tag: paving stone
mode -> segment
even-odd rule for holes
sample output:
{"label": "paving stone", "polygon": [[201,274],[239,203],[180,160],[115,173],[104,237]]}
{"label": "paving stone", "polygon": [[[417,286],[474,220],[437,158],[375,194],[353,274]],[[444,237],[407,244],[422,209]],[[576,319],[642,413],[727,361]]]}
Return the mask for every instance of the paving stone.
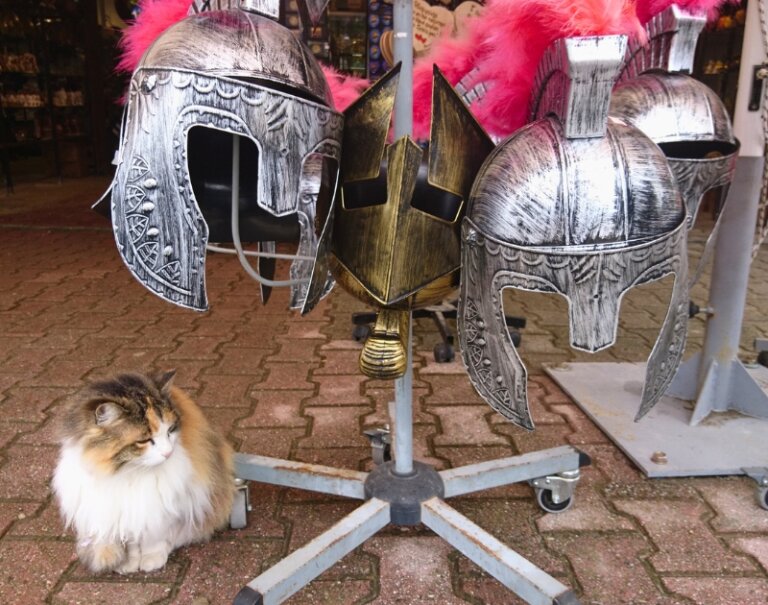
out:
{"label": "paving stone", "polygon": [[456,351],[456,356],[452,362],[443,362],[439,363],[435,361],[431,352],[421,351],[422,355],[426,360],[426,364],[419,369],[419,376],[444,375],[450,375],[467,376],[467,371],[460,357],[460,353]]}
{"label": "paving stone", "polygon": [[253,386],[258,383],[258,378],[251,376],[244,376],[230,375],[218,376],[207,373],[202,376],[202,389],[197,399],[197,403],[203,408],[248,407],[250,403],[248,394]]}
{"label": "paving stone", "polygon": [[[565,574],[567,568],[564,559],[547,547],[550,543],[536,530],[534,520],[544,514],[534,502],[532,498],[522,499],[500,499],[486,500],[452,499],[449,504],[479,526],[535,565],[552,574]],[[478,569],[474,564],[465,559],[460,565],[460,569],[471,568]]]}
{"label": "paving stone", "polygon": [[74,559],[74,552],[70,543],[51,541],[25,541],[5,539],[0,542],[0,602],[14,605],[24,603],[44,603],[47,596]]}
{"label": "paving stone", "polygon": [[[23,434],[34,429],[36,425],[34,423],[18,422],[0,422],[0,450],[13,441],[18,439]],[[2,454],[0,454],[0,461],[2,458]]]}
{"label": "paving stone", "polygon": [[36,502],[16,502],[0,500],[0,538],[11,528],[14,523],[22,523],[28,518],[36,514],[38,510],[42,505]]}
{"label": "paving stone", "polygon": [[176,349],[165,357],[170,360],[177,359],[218,359],[218,355],[217,350],[221,343],[220,338],[211,336],[199,337],[184,336],[177,339],[179,343]]}
{"label": "paving stone", "polygon": [[648,559],[657,571],[668,573],[695,572],[725,573],[754,570],[754,566],[747,558],[728,552],[706,524],[708,510],[702,503],[694,501],[623,501],[613,502],[618,510],[634,516],[649,534],[658,551]]}
{"label": "paving stone", "polygon": [[357,603],[369,603],[376,592],[376,583],[372,580],[364,580],[344,578],[343,582],[339,580],[322,580],[330,572],[326,572],[318,579],[312,582],[285,602],[286,605],[341,605]]}
{"label": "paving stone", "polygon": [[277,352],[270,353],[267,358],[269,362],[312,362],[318,360],[316,352],[317,348],[325,341],[320,339],[316,340],[307,339],[293,340],[286,338],[278,339],[278,348]]}
{"label": "paving stone", "polygon": [[725,532],[746,531],[750,532],[759,531],[768,532],[768,516],[765,511],[758,506],[755,496],[755,490],[756,484],[752,480],[745,478],[729,478],[731,479],[703,480],[697,484],[697,488],[716,513],[716,517],[711,521],[711,525],[716,531]]}
{"label": "paving stone", "polygon": [[266,377],[253,385],[254,389],[272,390],[279,389],[295,390],[300,389],[307,389],[314,390],[315,384],[307,378],[307,374],[312,365],[292,363],[276,363],[264,362],[264,368],[266,371]]}
{"label": "paving stone", "polygon": [[669,590],[688,598],[697,605],[764,605],[768,600],[768,580],[761,578],[702,578],[663,578],[664,584]]}
{"label": "paving stone", "polygon": [[370,404],[369,398],[363,392],[367,378],[359,373],[349,375],[313,375],[312,381],[318,385],[317,395],[311,398],[306,402],[306,406],[340,406],[362,404]]}
{"label": "paving stone", "polygon": [[473,574],[466,577],[459,578],[458,585],[461,595],[466,598],[461,602],[480,603],[487,604],[504,603],[504,605],[526,605],[525,601],[518,597],[509,589],[508,589],[496,579],[485,574]]}
{"label": "paving stone", "polygon": [[567,531],[631,531],[636,529],[635,524],[628,518],[609,509],[600,497],[593,490],[587,489],[579,482],[572,507],[561,513],[545,515],[536,519],[536,525],[540,532]]}
{"label": "paving stone", "polygon": [[462,466],[493,460],[505,457],[517,455],[518,453],[513,446],[474,446],[452,447],[434,447],[434,455],[447,462],[449,468],[456,468]]}
{"label": "paving stone", "polygon": [[226,529],[218,534],[219,538],[233,540],[273,538],[279,540],[285,540],[288,534],[286,521],[280,518],[280,510],[285,489],[280,487],[260,482],[250,481],[248,485],[251,510],[247,514],[247,527],[238,530]]}
{"label": "paving stone", "polygon": [[313,395],[313,391],[305,390],[301,391],[287,390],[274,391],[260,390],[253,390],[250,397],[255,403],[254,409],[248,416],[238,420],[237,426],[244,428],[257,427],[305,427],[308,421],[307,417],[303,415],[302,408],[305,401]]}
{"label": "paving stone", "polygon": [[66,356],[53,358],[44,368],[38,368],[37,373],[34,378],[29,378],[21,381],[19,386],[75,387],[81,387],[90,375],[104,375],[107,366],[105,362],[94,363],[93,361],[75,360]]}
{"label": "paving stone", "polygon": [[235,347],[231,345],[224,345],[219,349],[218,361],[216,365],[210,368],[210,372],[214,374],[225,375],[249,375],[249,376],[261,374],[260,367],[263,360],[270,354],[267,349],[262,349],[242,347]]}
{"label": "paving stone", "polygon": [[441,430],[434,438],[435,446],[458,445],[507,445],[510,441],[502,435],[493,432],[489,423],[489,418],[492,414],[485,405],[460,406],[456,405],[442,407],[433,405],[429,407],[429,411],[439,417]]}
{"label": "paving stone", "polygon": [[56,415],[52,415],[49,419],[33,428],[20,434],[16,442],[18,444],[26,444],[34,446],[53,446],[58,447],[60,444],[60,424]]}
{"label": "paving stone", "polygon": [[768,572],[768,537],[759,537],[755,538],[740,538],[733,541],[733,545],[736,549],[751,555],[760,563],[764,570]]}
{"label": "paving stone", "polygon": [[305,415],[311,419],[312,427],[311,435],[301,439],[299,443],[299,447],[308,448],[341,447],[354,447],[367,443],[361,432],[362,417],[371,410],[369,406],[349,406],[323,407],[314,405],[305,409]]}
{"label": "paving stone", "polygon": [[187,569],[182,582],[174,599],[174,603],[189,605],[196,599],[206,598],[211,605],[231,603],[240,589],[261,573],[265,562],[280,553],[280,543],[273,540],[230,540],[214,540],[206,544],[187,547],[178,553],[179,558],[186,561]]}
{"label": "paving stone", "polygon": [[551,536],[547,541],[548,547],[568,558],[579,584],[578,588],[571,586],[581,597],[581,604],[589,605],[681,605],[681,601],[675,597],[665,595],[657,586],[655,581],[644,565],[643,560],[653,549],[640,535],[634,534],[623,535],[583,534]]}
{"label": "paving stone", "polygon": [[432,394],[425,397],[425,405],[443,405],[456,403],[461,404],[484,403],[475,391],[466,375],[434,375],[430,377],[430,382],[433,390]]}
{"label": "paving stone", "polygon": [[321,339],[325,340],[327,338],[322,334],[321,329],[327,325],[323,322],[313,321],[305,321],[301,322],[289,323],[287,328],[286,337],[293,339]]}
{"label": "paving stone", "polygon": [[568,405],[550,405],[551,411],[564,417],[573,429],[573,433],[568,436],[568,443],[576,446],[591,443],[606,443],[609,441],[605,434],[593,424],[581,410],[572,403]]}
{"label": "paving stone", "polygon": [[24,513],[22,518],[18,518],[9,532],[9,536],[40,537],[55,538],[70,537],[74,536],[73,532],[65,530],[63,521],[55,498],[51,498],[35,511],[33,508],[33,513],[28,514]]}
{"label": "paving stone", "polygon": [[12,445],[5,450],[4,455],[6,459],[0,466],[0,483],[3,487],[3,497],[41,501],[46,499],[48,495],[48,479],[58,457],[58,447],[48,446]]}
{"label": "paving stone", "polygon": [[5,421],[40,422],[46,418],[45,410],[52,407],[57,400],[61,400],[74,392],[72,388],[18,388],[7,391],[7,396],[0,404],[0,416]]}
{"label": "paving stone", "polygon": [[255,454],[278,458],[288,458],[294,442],[305,434],[305,429],[263,428],[265,429],[233,429],[230,436],[238,442],[237,451],[250,454]]}
{"label": "paving stone", "polygon": [[468,601],[453,595],[451,569],[449,558],[452,548],[440,538],[430,535],[421,536],[389,537],[376,535],[363,545],[365,551],[374,554],[379,560],[379,579],[381,586],[381,594],[371,602],[377,605],[392,605],[426,603],[445,605],[464,604]]}
{"label": "paving stone", "polygon": [[62,587],[53,597],[51,605],[110,605],[114,603],[130,603],[134,605],[149,605],[170,596],[173,586],[168,584],[113,582],[67,582]]}
{"label": "paving stone", "polygon": [[[394,388],[371,387],[369,382],[365,386],[365,395],[373,401],[374,407],[370,414],[366,415],[363,422],[366,427],[382,427],[391,423],[390,410],[390,405],[395,399],[395,393]],[[415,388],[411,392],[413,411],[412,417],[414,424],[436,424],[437,416],[428,409],[424,409],[423,400],[429,390]]]}
{"label": "paving stone", "polygon": [[359,370],[359,357],[361,349],[356,348],[352,349],[343,349],[339,350],[333,349],[326,349],[320,348],[321,366],[313,371],[313,376],[357,373]]}

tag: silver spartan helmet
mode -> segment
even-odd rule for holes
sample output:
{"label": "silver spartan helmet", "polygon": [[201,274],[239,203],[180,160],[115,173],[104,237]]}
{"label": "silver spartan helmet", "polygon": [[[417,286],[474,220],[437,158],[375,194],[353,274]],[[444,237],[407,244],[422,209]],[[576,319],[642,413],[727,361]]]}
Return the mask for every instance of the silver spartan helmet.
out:
{"label": "silver spartan helmet", "polygon": [[[703,195],[709,190],[722,186],[726,192],[733,177],[739,145],[734,135],[730,118],[722,101],[708,86],[690,76],[698,37],[706,21],[706,14],[691,14],[675,4],[652,18],[646,26],[648,42],[643,45],[634,40],[629,44],[624,68],[613,92],[609,114],[638,128],[662,148],[677,180],[687,208],[689,229],[694,224]],[[702,257],[697,275],[708,255],[708,251]]]}
{"label": "silver spartan helmet", "polygon": [[[170,27],[147,50],[131,79],[111,195],[112,223],[119,251],[135,278],[160,297],[184,307],[206,310],[205,255],[208,241],[234,241],[241,262],[249,268],[241,241],[259,242],[261,251],[274,250],[274,241],[298,241],[298,254],[292,255],[291,280],[275,283],[251,268],[251,274],[268,287],[272,285],[291,285],[291,307],[311,308],[333,285],[329,275],[313,293],[314,300],[307,297],[319,235],[335,190],[344,117],[333,109],[328,85],[315,58],[290,30],[249,9],[253,1],[240,8],[204,11],[193,5],[189,16]],[[268,12],[273,0],[255,3]]]}
{"label": "silver spartan helmet", "polygon": [[686,240],[685,207],[663,153],[654,143],[634,127],[606,119],[610,93],[627,47],[625,36],[560,39],[549,48],[540,65],[534,90],[531,116],[534,121],[513,134],[490,155],[477,176],[462,229],[462,270],[458,321],[460,348],[473,385],[490,406],[516,424],[533,430],[526,392],[527,374],[505,325],[501,293],[505,287],[563,295],[569,302],[571,346],[594,353],[615,343],[621,297],[630,288],[674,273],[675,281],[668,315],[649,360],[639,417],[648,411],[661,396],[676,370],[683,350],[687,323]]}

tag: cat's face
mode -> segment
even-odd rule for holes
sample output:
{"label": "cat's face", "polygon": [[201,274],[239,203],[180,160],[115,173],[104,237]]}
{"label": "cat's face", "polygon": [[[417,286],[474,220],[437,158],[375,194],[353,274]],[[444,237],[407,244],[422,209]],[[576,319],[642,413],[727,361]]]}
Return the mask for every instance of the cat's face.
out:
{"label": "cat's face", "polygon": [[84,457],[102,471],[112,472],[129,467],[152,467],[162,464],[173,455],[180,433],[180,418],[168,395],[172,373],[149,377],[137,374],[123,374],[112,380],[96,383],[89,388],[77,405],[70,409],[65,420],[65,431],[68,436],[81,443]]}

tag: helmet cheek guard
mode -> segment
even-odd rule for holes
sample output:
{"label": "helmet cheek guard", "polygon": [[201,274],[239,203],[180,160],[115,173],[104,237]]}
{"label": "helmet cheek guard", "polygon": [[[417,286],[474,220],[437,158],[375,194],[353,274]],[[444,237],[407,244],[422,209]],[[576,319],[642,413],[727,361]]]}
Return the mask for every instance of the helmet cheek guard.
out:
{"label": "helmet cheek guard", "polygon": [[[487,160],[476,179],[462,227],[462,269],[458,329],[463,359],[475,389],[494,409],[523,428],[533,429],[526,394],[526,372],[505,325],[501,293],[505,287],[558,294],[568,299],[572,347],[594,353],[615,343],[621,299],[629,288],[674,274],[675,279],[669,311],[649,361],[638,419],[659,400],[678,366],[685,344],[688,304],[685,207],[661,150],[635,128],[606,120],[607,102],[603,105],[579,94],[579,82],[604,82],[605,101],[624,50],[615,37],[560,40],[549,49],[540,69],[557,72],[553,78],[540,71],[540,82],[555,82],[573,76],[564,88],[572,94],[559,97],[543,88],[534,116],[542,116],[507,139]],[[605,75],[606,64],[595,61],[596,56],[615,58],[613,73]],[[602,106],[602,129],[600,117],[591,114]]]}

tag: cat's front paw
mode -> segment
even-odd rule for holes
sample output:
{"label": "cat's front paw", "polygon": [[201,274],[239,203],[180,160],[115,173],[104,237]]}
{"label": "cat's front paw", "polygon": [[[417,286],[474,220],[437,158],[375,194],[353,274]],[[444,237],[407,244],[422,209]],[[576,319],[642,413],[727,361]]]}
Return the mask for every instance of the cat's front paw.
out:
{"label": "cat's front paw", "polygon": [[138,545],[130,544],[126,546],[126,556],[122,563],[114,570],[121,574],[127,574],[139,571],[141,556]]}
{"label": "cat's front paw", "polygon": [[121,545],[108,543],[84,544],[81,543],[77,549],[80,560],[93,572],[97,573],[113,570],[121,564],[125,557],[126,553]]}
{"label": "cat's front paw", "polygon": [[149,572],[157,570],[163,567],[167,561],[169,552],[163,551],[153,551],[146,554],[142,553],[139,564],[139,569],[145,572]]}

